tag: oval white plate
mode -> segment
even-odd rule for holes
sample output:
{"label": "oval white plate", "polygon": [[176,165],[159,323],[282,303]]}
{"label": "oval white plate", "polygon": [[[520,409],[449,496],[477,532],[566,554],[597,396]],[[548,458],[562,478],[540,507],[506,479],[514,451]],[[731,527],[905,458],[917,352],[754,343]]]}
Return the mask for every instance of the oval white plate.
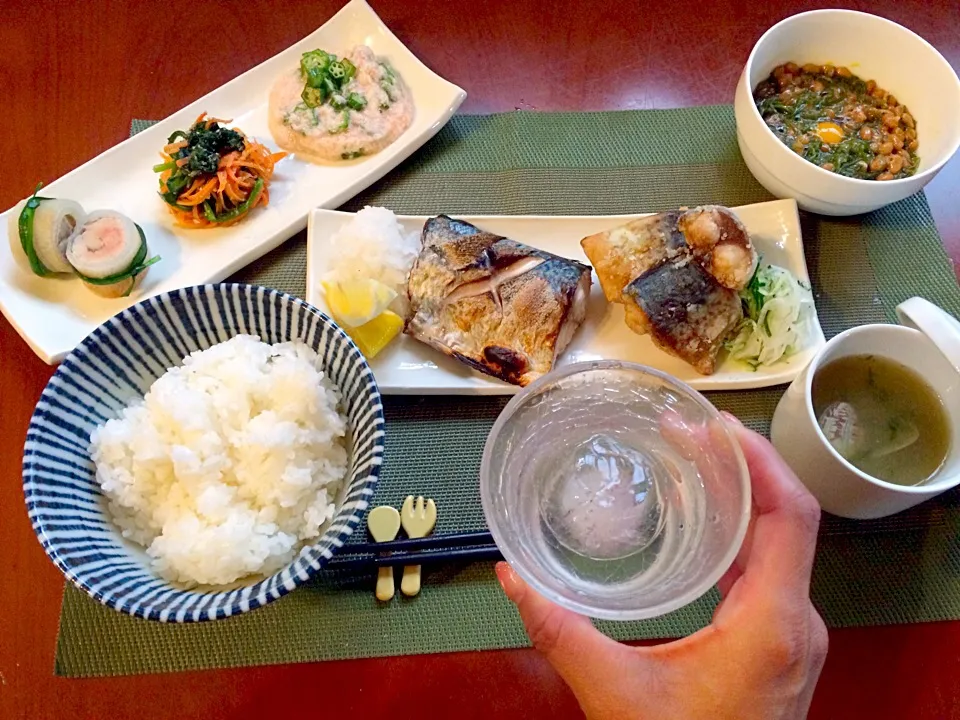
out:
{"label": "oval white plate", "polygon": [[[825,341],[819,322],[815,321],[807,348],[786,360],[755,371],[745,364],[726,358],[711,377],[697,374],[687,363],[657,348],[649,336],[639,336],[628,329],[623,320],[623,307],[618,304],[607,304],[594,274],[587,317],[557,364],[614,358],[636,362],[667,372],[701,390],[749,389],[788,383],[802,370]],[[481,374],[403,334],[370,363],[383,394],[444,394],[503,395],[516,393],[519,388]],[[639,216],[455,216],[488,231],[589,264],[579,244],[582,238],[617,226]],[[805,283],[809,282],[796,203],[792,200],[780,200],[733,208],[746,226],[764,262],[786,267]],[[315,209],[308,218],[306,300],[328,313],[319,280],[326,270],[326,240],[352,217],[351,213]],[[406,231],[420,231],[428,216],[397,216]]]}
{"label": "oval white plate", "polygon": [[[75,199],[88,211],[107,207],[128,215],[144,229],[152,254],[159,254],[163,260],[151,268],[142,286],[129,298],[110,300],[97,296],[73,278],[42,279],[20,270],[10,255],[7,241],[0,242],[0,309],[34,351],[47,363],[57,362],[103,321],[143,298],[177,288],[219,281],[282,243],[305,226],[307,213],[314,207],[336,207],[386,174],[435,134],[446,123],[466,97],[466,92],[430,71],[395,37],[364,0],[352,0],[322,27],[294,45],[148,129],[123,142],[42,189],[42,195]],[[177,229],[158,194],[158,178],[152,169],[170,132],[189,127],[202,111],[221,118],[229,118],[249,135],[278,151],[267,125],[267,100],[270,86],[281,73],[298,65],[301,53],[318,47],[342,55],[358,44],[366,44],[394,65],[412,92],[416,114],[412,125],[393,145],[372,156],[336,165],[315,165],[290,155],[279,162],[270,189],[270,204],[234,227],[211,230]],[[7,233],[6,212],[0,218],[0,232]]]}

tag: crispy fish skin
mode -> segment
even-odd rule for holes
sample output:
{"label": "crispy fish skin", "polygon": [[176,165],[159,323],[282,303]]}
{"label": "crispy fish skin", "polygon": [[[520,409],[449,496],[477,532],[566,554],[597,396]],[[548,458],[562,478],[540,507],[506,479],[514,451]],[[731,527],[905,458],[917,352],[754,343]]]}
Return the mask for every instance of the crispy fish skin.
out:
{"label": "crispy fish skin", "polygon": [[633,280],[664,261],[691,255],[724,287],[740,291],[746,286],[756,269],[758,258],[746,229],[733,212],[723,206],[704,206],[686,210],[667,211],[635,220],[611,230],[581,239],[581,246],[594,268],[608,302],[624,302],[623,288]]}
{"label": "crispy fish skin", "polygon": [[665,260],[686,254],[688,250],[687,244],[677,224],[682,211],[670,211],[638,219],[616,228],[589,236],[581,240],[581,246],[594,268],[608,302],[624,303],[626,299],[622,291],[631,281]]}
{"label": "crispy fish skin", "polygon": [[697,263],[688,257],[664,262],[632,281],[624,290],[624,295],[631,300],[644,316],[651,336],[658,346],[688,362],[701,374],[710,375],[715,371],[718,356],[726,337],[742,320],[742,306],[737,292],[723,286]]}
{"label": "crispy fish skin", "polygon": [[410,274],[407,288],[413,314],[404,332],[484,373],[523,387],[553,368],[558,352],[562,351],[585,316],[592,274],[587,266],[481,230],[468,223],[442,215],[428,220],[422,232],[422,248]]}

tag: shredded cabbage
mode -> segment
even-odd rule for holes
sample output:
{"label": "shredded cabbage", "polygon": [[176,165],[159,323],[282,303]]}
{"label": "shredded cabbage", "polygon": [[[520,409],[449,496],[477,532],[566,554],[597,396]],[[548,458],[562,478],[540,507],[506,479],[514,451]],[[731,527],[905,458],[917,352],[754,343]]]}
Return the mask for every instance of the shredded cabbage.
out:
{"label": "shredded cabbage", "polygon": [[732,340],[727,343],[732,358],[746,362],[755,368],[762,365],[771,365],[803,348],[810,330],[810,318],[815,309],[810,288],[799,282],[791,272],[779,266],[767,265],[758,269],[747,286],[740,294],[743,303],[745,316]]}

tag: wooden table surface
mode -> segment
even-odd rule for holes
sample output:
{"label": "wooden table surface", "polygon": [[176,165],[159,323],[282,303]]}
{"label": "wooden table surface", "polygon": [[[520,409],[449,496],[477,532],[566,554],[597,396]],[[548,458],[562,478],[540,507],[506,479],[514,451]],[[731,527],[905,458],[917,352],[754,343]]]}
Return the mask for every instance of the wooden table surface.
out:
{"label": "wooden table surface", "polygon": [[[20,481],[20,455],[30,413],[52,370],[34,356],[5,320],[0,319],[0,718],[190,718],[307,716],[330,717],[342,711],[424,717],[577,717],[576,703],[552,671],[532,650],[483,652],[84,680],[53,678],[52,669],[63,578],[43,554],[26,518]],[[329,18],[341,3],[334,0],[253,0],[186,3],[6,0],[0,31],[0,207],[10,207],[40,180],[49,182],[127,137],[130,118],[161,118],[290,45]],[[570,0],[372,0],[376,10],[404,43],[434,70],[469,91],[462,112],[645,109],[732,102],[735,83],[753,43],[766,28],[788,14],[821,6],[817,2],[739,3],[732,0],[577,2]],[[812,717],[960,718],[960,622],[831,631],[831,652],[814,701]],[[879,0],[835,4],[882,14],[920,33],[960,69],[960,5],[954,0]],[[955,159],[926,189],[948,252],[956,265],[960,255],[960,205],[953,196],[960,185],[960,160]]]}

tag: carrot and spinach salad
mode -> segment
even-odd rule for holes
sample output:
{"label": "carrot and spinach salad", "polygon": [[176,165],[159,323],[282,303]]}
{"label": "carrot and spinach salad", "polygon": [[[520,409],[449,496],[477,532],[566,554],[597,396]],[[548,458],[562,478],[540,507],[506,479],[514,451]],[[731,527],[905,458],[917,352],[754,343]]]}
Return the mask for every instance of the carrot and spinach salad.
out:
{"label": "carrot and spinach salad", "polygon": [[206,228],[230,225],[244,218],[255,207],[269,203],[268,186],[273,175],[275,163],[285,156],[285,152],[272,153],[267,147],[247,137],[239,130],[225,127],[220,119],[208,118],[204,112],[187,131],[178,130],[170,135],[161,155],[164,161],[153,168],[160,176],[160,195],[180,226]]}

